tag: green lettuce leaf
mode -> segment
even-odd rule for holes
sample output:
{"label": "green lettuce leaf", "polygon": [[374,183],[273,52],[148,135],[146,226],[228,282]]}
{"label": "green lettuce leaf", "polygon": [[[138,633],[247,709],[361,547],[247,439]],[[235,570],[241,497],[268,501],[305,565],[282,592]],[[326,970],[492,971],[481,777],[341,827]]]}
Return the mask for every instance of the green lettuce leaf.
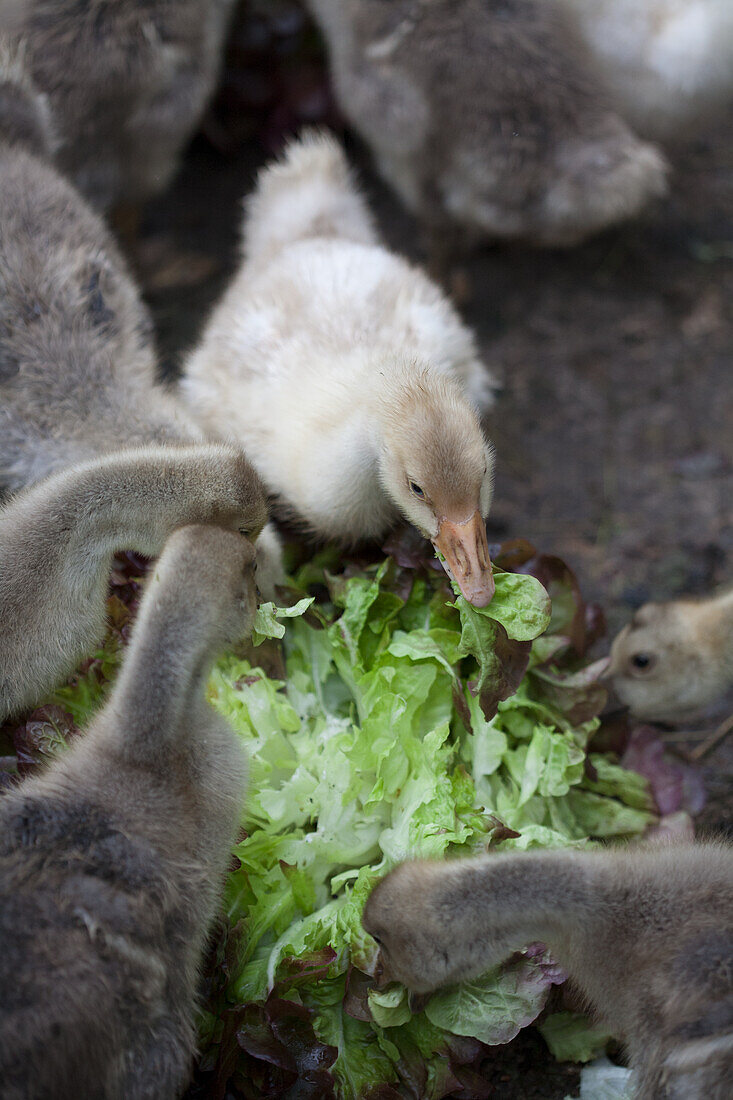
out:
{"label": "green lettuce leaf", "polygon": [[548,1015],[537,1027],[553,1055],[558,1061],[589,1062],[603,1053],[612,1036],[591,1022],[587,1016],[579,1013],[564,1011]]}
{"label": "green lettuce leaf", "polygon": [[314,597],[305,597],[291,607],[277,607],[272,601],[260,604],[256,613],[252,633],[252,641],[254,646],[258,646],[268,638],[282,638],[285,633],[285,626],[281,620],[298,617],[304,614],[314,601]]}
{"label": "green lettuce leaf", "polygon": [[497,1045],[510,1042],[520,1030],[535,1019],[544,1005],[548,989],[558,978],[556,971],[544,964],[542,958],[528,958],[522,957],[486,974],[480,978],[464,982],[456,987],[440,991],[432,996],[424,1011],[433,1025],[455,1035],[469,1036],[489,1045]]}

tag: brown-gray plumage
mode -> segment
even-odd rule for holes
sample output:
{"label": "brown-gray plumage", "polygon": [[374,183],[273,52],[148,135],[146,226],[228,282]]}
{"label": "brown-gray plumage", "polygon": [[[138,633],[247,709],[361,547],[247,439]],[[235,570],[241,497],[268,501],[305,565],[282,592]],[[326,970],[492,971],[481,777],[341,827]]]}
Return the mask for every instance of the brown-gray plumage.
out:
{"label": "brown-gray plumage", "polygon": [[256,475],[241,454],[227,447],[199,444],[200,433],[157,382],[148,314],[103,223],[47,160],[52,131],[44,98],[34,91],[23,51],[0,44],[0,493],[34,485],[0,512],[0,620],[3,638],[0,671],[0,717],[38,701],[100,641],[104,631],[105,595],[112,553],[127,547],[155,556],[175,528],[192,523],[215,523],[257,535],[265,520],[265,503]]}
{"label": "brown-gray plumage", "polygon": [[385,977],[402,981],[413,993],[420,994],[490,969],[533,941],[545,942],[599,1019],[625,1043],[637,1077],[637,1100],[728,1100],[733,1072],[733,849],[718,843],[672,846],[640,846],[621,850],[528,852],[438,863],[416,862],[399,866],[375,888],[364,909],[363,926],[378,939]]}
{"label": "brown-gray plumage", "polygon": [[164,189],[176,169],[182,148],[195,130],[217,81],[224,38],[235,0],[0,0],[0,32],[22,38],[27,45],[30,69],[38,89],[47,95],[56,121],[58,163],[98,210],[122,201],[142,201]]}
{"label": "brown-gray plumage", "polygon": [[255,472],[241,453],[226,446],[206,444],[176,448],[152,447],[122,452],[71,467],[22,492],[0,511],[0,623],[2,627],[2,660],[0,664],[0,719],[38,701],[102,641],[105,628],[107,587],[113,553],[126,547],[152,557],[159,554],[172,531],[189,524],[214,524],[257,537],[266,520],[266,504]]}
{"label": "brown-gray plumage", "polygon": [[0,42],[0,492],[15,490],[73,462],[125,446],[153,442],[188,442],[202,439],[199,431],[155,378],[156,365],[149,314],[106,227],[69,183],[60,176],[49,159],[52,124],[45,99],[33,89],[25,53]]}
{"label": "brown-gray plumage", "polygon": [[546,0],[306,0],[326,38],[337,97],[347,117],[370,146],[382,175],[437,236],[462,227],[468,237],[524,238],[543,245],[570,245],[605,227],[636,214],[648,199],[665,192],[666,165],[656,148],[639,140],[606,102],[583,45],[561,7]]}
{"label": "brown-gray plumage", "polygon": [[256,605],[252,546],[238,534],[211,527],[187,527],[172,535],[147,585],[124,664],[109,701],[84,734],[43,773],[10,790],[0,800],[0,1090],[3,1100],[144,1100],[164,1100],[180,1095],[189,1076],[195,1041],[194,1016],[199,967],[234,835],[245,784],[245,761],[233,733],[204,700],[205,680],[216,652],[249,632]]}

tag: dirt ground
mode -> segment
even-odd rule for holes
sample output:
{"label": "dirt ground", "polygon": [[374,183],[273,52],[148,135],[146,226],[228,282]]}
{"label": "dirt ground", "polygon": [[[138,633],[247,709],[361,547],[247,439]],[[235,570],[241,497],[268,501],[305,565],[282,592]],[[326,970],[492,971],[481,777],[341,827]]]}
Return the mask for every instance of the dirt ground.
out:
{"label": "dirt ground", "polygon": [[[497,485],[490,523],[496,537],[522,536],[566,559],[578,573],[585,594],[605,607],[611,636],[643,601],[704,592],[733,577],[733,384],[733,128],[728,121],[669,153],[673,166],[670,196],[640,221],[608,233],[573,251],[538,251],[522,248],[488,248],[467,263],[461,280],[470,290],[462,312],[478,333],[486,362],[502,377],[504,389],[488,427],[497,449]],[[157,325],[164,373],[174,375],[236,262],[242,196],[250,189],[254,172],[267,156],[254,139],[225,156],[201,136],[193,144],[174,189],[147,209],[136,256]],[[537,1037],[526,1037],[508,1053],[497,1052],[492,1096],[506,1100],[558,1100],[571,1090],[578,1072],[550,1063]],[[418,228],[371,173],[365,151],[349,143],[389,243],[420,259]],[[703,825],[729,830],[733,805],[733,742],[732,738],[708,760],[709,802]]]}

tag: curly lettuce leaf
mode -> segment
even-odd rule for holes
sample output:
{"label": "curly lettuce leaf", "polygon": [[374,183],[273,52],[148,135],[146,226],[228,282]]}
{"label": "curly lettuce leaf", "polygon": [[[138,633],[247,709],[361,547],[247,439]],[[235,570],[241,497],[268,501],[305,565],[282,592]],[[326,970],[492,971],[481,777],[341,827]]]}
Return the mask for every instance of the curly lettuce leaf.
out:
{"label": "curly lettuce leaf", "polygon": [[258,646],[268,638],[274,638],[281,639],[285,633],[285,626],[282,620],[299,617],[304,614],[314,601],[314,597],[305,597],[292,606],[286,607],[278,607],[272,602],[266,602],[259,605],[255,617],[252,633],[252,642],[254,646]]}

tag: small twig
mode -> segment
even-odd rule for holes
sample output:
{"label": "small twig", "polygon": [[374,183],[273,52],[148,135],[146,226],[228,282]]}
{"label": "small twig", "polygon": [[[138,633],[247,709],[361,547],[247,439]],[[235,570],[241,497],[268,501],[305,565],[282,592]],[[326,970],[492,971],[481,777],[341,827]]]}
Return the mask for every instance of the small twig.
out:
{"label": "small twig", "polygon": [[733,714],[731,714],[699,745],[689,753],[689,759],[693,762],[697,762],[705,756],[722,741],[733,728]]}

